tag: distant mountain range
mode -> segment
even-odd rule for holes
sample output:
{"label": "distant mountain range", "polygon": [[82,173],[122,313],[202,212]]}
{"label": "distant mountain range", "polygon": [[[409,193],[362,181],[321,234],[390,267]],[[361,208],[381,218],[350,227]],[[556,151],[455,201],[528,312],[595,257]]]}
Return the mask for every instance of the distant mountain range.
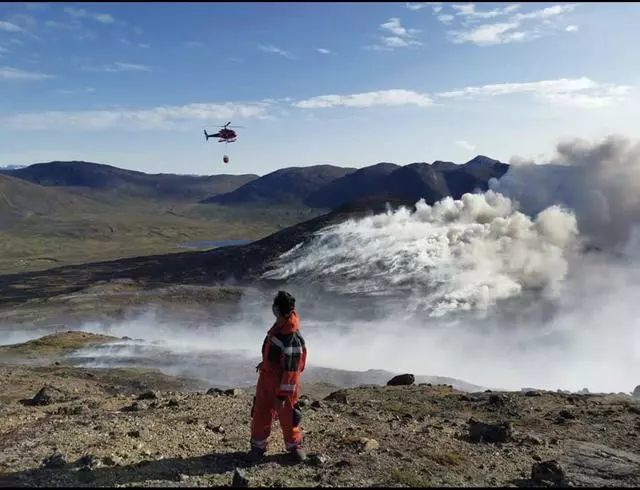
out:
{"label": "distant mountain range", "polygon": [[123,169],[108,165],[88,162],[74,161],[66,162],[55,161],[46,163],[39,163],[21,168],[0,168],[0,173],[44,186],[53,187],[81,187],[94,190],[111,191],[143,197],[201,200],[213,194],[228,193],[245,184],[258,178],[258,175],[227,175],[199,176],[168,174],[147,174],[142,172]]}
{"label": "distant mountain range", "polygon": [[433,203],[447,196],[458,198],[464,193],[487,189],[490,178],[500,178],[508,170],[508,164],[481,155],[459,166],[452,162],[417,163],[401,166],[391,163],[382,163],[359,169],[329,166],[297,167],[281,169],[252,181],[227,194],[220,194],[202,201],[226,204],[267,204],[300,203],[310,207],[333,209],[350,202],[370,198],[416,201],[423,198],[429,203]]}
{"label": "distant mountain range", "polygon": [[356,168],[345,168],[329,165],[320,165],[307,167],[291,167],[278,170],[250,182],[229,193],[217,195],[203,201],[224,204],[283,204],[288,203],[303,204],[306,197],[325,186],[352,173],[356,172]]}
{"label": "distant mountain range", "polygon": [[283,168],[260,177],[254,174],[199,176],[168,174],[148,174],[103,164],[84,162],[54,162],[34,164],[23,168],[0,168],[0,174],[47,187],[80,188],[143,197],[191,200],[195,202],[231,205],[296,205],[325,209],[335,209],[346,204],[369,200],[416,201],[422,198],[431,204],[446,196],[458,198],[464,193],[487,189],[490,178],[500,178],[509,168],[508,164],[483,156],[478,156],[462,165],[444,161],[414,163],[403,166],[385,162],[359,169],[325,165]]}

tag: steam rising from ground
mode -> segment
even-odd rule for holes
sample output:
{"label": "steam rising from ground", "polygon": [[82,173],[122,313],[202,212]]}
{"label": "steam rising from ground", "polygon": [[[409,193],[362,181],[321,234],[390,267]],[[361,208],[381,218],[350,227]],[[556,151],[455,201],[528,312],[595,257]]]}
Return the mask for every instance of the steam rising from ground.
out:
{"label": "steam rising from ground", "polygon": [[554,206],[541,211],[533,220],[518,211],[512,200],[489,190],[486,194],[465,194],[460,201],[446,198],[432,206],[420,201],[415,212],[404,209],[358,220],[351,220],[323,230],[310,242],[283,255],[275,269],[264,276],[283,280],[307,275],[321,281],[329,288],[340,292],[383,296],[404,291],[411,299],[410,308],[427,310],[432,316],[440,316],[452,311],[476,309],[485,309],[500,300],[519,296],[528,289],[557,292],[567,271],[566,253],[572,248],[577,232],[575,219],[571,213]]}

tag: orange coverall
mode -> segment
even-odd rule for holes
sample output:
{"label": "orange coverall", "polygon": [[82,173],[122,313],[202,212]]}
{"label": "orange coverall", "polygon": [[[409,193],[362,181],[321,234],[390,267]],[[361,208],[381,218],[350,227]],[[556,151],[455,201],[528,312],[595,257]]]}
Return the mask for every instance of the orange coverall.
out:
{"label": "orange coverall", "polygon": [[302,444],[302,432],[300,428],[301,412],[297,405],[300,389],[299,378],[306,364],[306,349],[304,341],[299,332],[299,320],[295,311],[285,318],[279,318],[270,329],[263,343],[262,350],[262,362],[252,410],[251,439],[251,447],[261,450],[266,450],[273,420],[276,410],[274,406],[276,398],[284,399],[284,403],[277,413],[287,450],[292,451]]}

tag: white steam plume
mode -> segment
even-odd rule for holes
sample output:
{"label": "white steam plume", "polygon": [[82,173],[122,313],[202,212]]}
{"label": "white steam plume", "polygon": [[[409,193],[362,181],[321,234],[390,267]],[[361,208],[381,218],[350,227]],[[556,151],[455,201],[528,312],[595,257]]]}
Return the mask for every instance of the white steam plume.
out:
{"label": "white steam plume", "polygon": [[575,220],[571,213],[554,206],[542,211],[533,219],[517,211],[515,203],[500,194],[490,191],[484,194],[466,194],[458,201],[448,197],[431,206],[419,201],[414,212],[403,209],[357,220],[352,220],[321,230],[313,240],[284,254],[265,278],[290,279],[305,275],[321,281],[330,289],[341,292],[380,296],[395,295],[403,291],[411,297],[411,309],[425,309],[434,317],[452,311],[488,308],[500,300],[519,296],[524,290],[538,290],[555,294],[567,271],[566,255],[573,245],[577,232]]}

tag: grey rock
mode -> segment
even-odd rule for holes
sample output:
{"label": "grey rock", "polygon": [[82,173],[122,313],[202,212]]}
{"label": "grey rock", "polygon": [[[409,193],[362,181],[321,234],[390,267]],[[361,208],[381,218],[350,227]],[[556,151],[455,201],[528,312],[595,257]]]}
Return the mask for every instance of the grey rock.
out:
{"label": "grey rock", "polygon": [[64,402],[68,400],[68,395],[62,391],[52,386],[45,386],[31,399],[30,404],[37,406],[44,406],[49,405],[55,403],[59,403]]}
{"label": "grey rock", "polygon": [[59,469],[64,467],[67,463],[63,455],[59,453],[54,453],[54,454],[46,458],[42,461],[42,467],[48,469]]}
{"label": "grey rock", "polygon": [[389,380],[387,383],[388,386],[406,386],[414,384],[415,380],[415,376],[412,374],[401,374],[403,375],[398,375]]}
{"label": "grey rock", "polygon": [[235,468],[232,479],[231,487],[242,487],[244,488],[249,487],[249,481],[244,470],[237,468]]}
{"label": "grey rock", "polygon": [[511,441],[512,437],[512,431],[511,426],[508,422],[493,424],[489,424],[477,421],[472,418],[468,421],[469,427],[469,437],[472,442],[479,443],[502,443]]}
{"label": "grey rock", "polygon": [[215,396],[224,394],[224,390],[222,390],[218,388],[211,388],[205,393],[208,395],[213,395]]}
{"label": "grey rock", "polygon": [[325,400],[330,401],[332,401],[343,404],[348,404],[348,401],[346,393],[340,391],[336,391],[328,395],[325,399]]}
{"label": "grey rock", "polygon": [[318,467],[323,466],[327,463],[327,459],[324,455],[318,454],[313,454],[308,457],[307,462],[309,465]]}
{"label": "grey rock", "polygon": [[97,457],[93,455],[90,454],[83,456],[76,461],[76,465],[82,467],[87,467],[91,469],[99,467],[103,465],[103,462]]}
{"label": "grey rock", "polygon": [[242,390],[238,389],[229,389],[224,391],[224,395],[228,396],[237,397],[242,395]]}
{"label": "grey rock", "polygon": [[636,386],[632,393],[632,397],[636,399],[640,399],[640,385],[639,385],[637,386]]}
{"label": "grey rock", "polygon": [[558,485],[564,482],[565,478],[565,472],[558,462],[553,460],[534,463],[532,466],[531,475],[532,480],[538,483],[551,483],[555,485]]}
{"label": "grey rock", "polygon": [[158,396],[156,392],[152,390],[148,390],[140,394],[137,398],[139,400],[154,400],[158,399]]}
{"label": "grey rock", "polygon": [[530,391],[526,391],[524,395],[528,397],[538,397],[542,396],[542,393],[538,391],[532,390]]}

